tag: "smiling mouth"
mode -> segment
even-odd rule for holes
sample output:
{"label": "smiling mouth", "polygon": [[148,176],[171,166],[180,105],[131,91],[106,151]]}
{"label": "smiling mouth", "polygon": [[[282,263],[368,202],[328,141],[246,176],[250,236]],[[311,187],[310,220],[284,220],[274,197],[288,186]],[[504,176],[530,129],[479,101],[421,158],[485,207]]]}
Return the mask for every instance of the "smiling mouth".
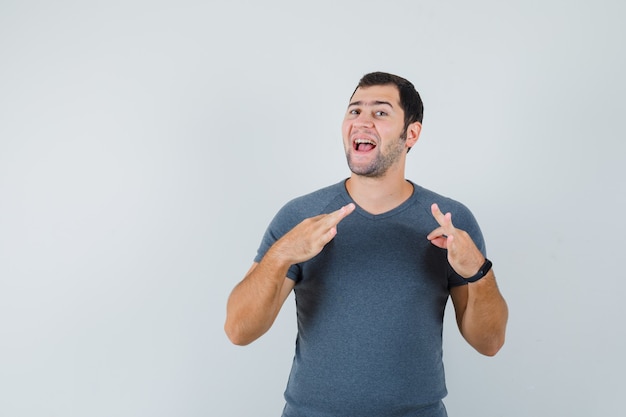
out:
{"label": "smiling mouth", "polygon": [[367,139],[357,139],[353,141],[353,146],[356,151],[365,152],[370,151],[376,147],[376,143],[372,141]]}

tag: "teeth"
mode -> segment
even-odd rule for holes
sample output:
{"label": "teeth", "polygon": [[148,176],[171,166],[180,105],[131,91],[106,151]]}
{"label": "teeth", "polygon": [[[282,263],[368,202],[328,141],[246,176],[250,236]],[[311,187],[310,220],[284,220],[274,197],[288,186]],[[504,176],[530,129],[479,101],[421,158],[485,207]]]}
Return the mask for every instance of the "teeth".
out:
{"label": "teeth", "polygon": [[358,144],[363,144],[367,143],[368,144],[374,145],[376,144],[372,141],[367,139],[356,139],[355,142],[358,146]]}

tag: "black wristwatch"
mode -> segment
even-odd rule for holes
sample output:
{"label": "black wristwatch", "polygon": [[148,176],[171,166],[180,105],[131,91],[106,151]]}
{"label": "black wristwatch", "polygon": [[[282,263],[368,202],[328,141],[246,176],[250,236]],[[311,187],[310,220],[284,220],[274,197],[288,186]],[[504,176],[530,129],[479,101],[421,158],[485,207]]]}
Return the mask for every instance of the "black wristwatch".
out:
{"label": "black wristwatch", "polygon": [[465,278],[466,281],[471,283],[479,280],[485,276],[489,271],[492,267],[492,262],[489,260],[485,258],[485,262],[484,263],[479,270],[475,275],[468,278]]}

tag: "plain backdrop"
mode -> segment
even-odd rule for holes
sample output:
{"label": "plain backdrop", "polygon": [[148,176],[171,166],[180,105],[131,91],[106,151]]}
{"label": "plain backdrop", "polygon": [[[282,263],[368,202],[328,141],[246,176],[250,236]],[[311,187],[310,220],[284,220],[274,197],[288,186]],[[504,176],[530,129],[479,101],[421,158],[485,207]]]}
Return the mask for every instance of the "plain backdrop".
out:
{"label": "plain backdrop", "polygon": [[463,341],[450,314],[446,316],[444,346],[449,394],[445,400],[450,416],[614,416],[623,413],[624,357],[625,162],[624,151],[626,6],[619,0],[467,1],[198,1],[32,1],[0,0],[0,415],[9,417],[160,416],[279,416],[294,349],[295,323],[293,300],[289,299],[272,330],[248,347],[230,345],[223,331],[227,295],[249,268],[267,223],[287,200],[348,177],[339,129],[348,98],[362,74],[381,69],[413,80],[426,105],[422,137],[408,158],[407,178],[468,205],[480,222],[501,288],[511,308],[507,344],[495,358],[482,357]]}

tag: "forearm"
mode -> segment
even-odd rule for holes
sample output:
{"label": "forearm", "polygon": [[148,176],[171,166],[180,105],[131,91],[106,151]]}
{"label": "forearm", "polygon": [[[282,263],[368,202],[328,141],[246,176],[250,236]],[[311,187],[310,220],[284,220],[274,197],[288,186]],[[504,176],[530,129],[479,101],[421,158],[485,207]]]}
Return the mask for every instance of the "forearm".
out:
{"label": "forearm", "polygon": [[309,260],[318,254],[329,241],[333,239],[337,232],[337,224],[355,209],[355,204],[348,204],[333,212],[305,219],[274,243],[264,256],[260,263],[252,267],[244,279],[233,290],[227,304],[227,317],[225,325],[225,331],[232,342],[241,345],[249,344],[267,331],[273,323],[282,305],[296,283],[285,277],[291,265]]}
{"label": "forearm", "polygon": [[225,330],[229,338],[234,344],[241,345],[249,344],[265,333],[272,325],[284,301],[282,290],[289,265],[280,259],[275,252],[270,249],[261,262],[253,267],[244,278],[233,290],[227,302],[227,314],[225,326]]}
{"label": "forearm", "polygon": [[496,354],[504,344],[506,325],[508,318],[508,307],[498,288],[493,271],[490,271],[485,277],[473,283],[467,284],[467,304],[460,325],[463,336],[476,350],[485,355],[492,356]]}

